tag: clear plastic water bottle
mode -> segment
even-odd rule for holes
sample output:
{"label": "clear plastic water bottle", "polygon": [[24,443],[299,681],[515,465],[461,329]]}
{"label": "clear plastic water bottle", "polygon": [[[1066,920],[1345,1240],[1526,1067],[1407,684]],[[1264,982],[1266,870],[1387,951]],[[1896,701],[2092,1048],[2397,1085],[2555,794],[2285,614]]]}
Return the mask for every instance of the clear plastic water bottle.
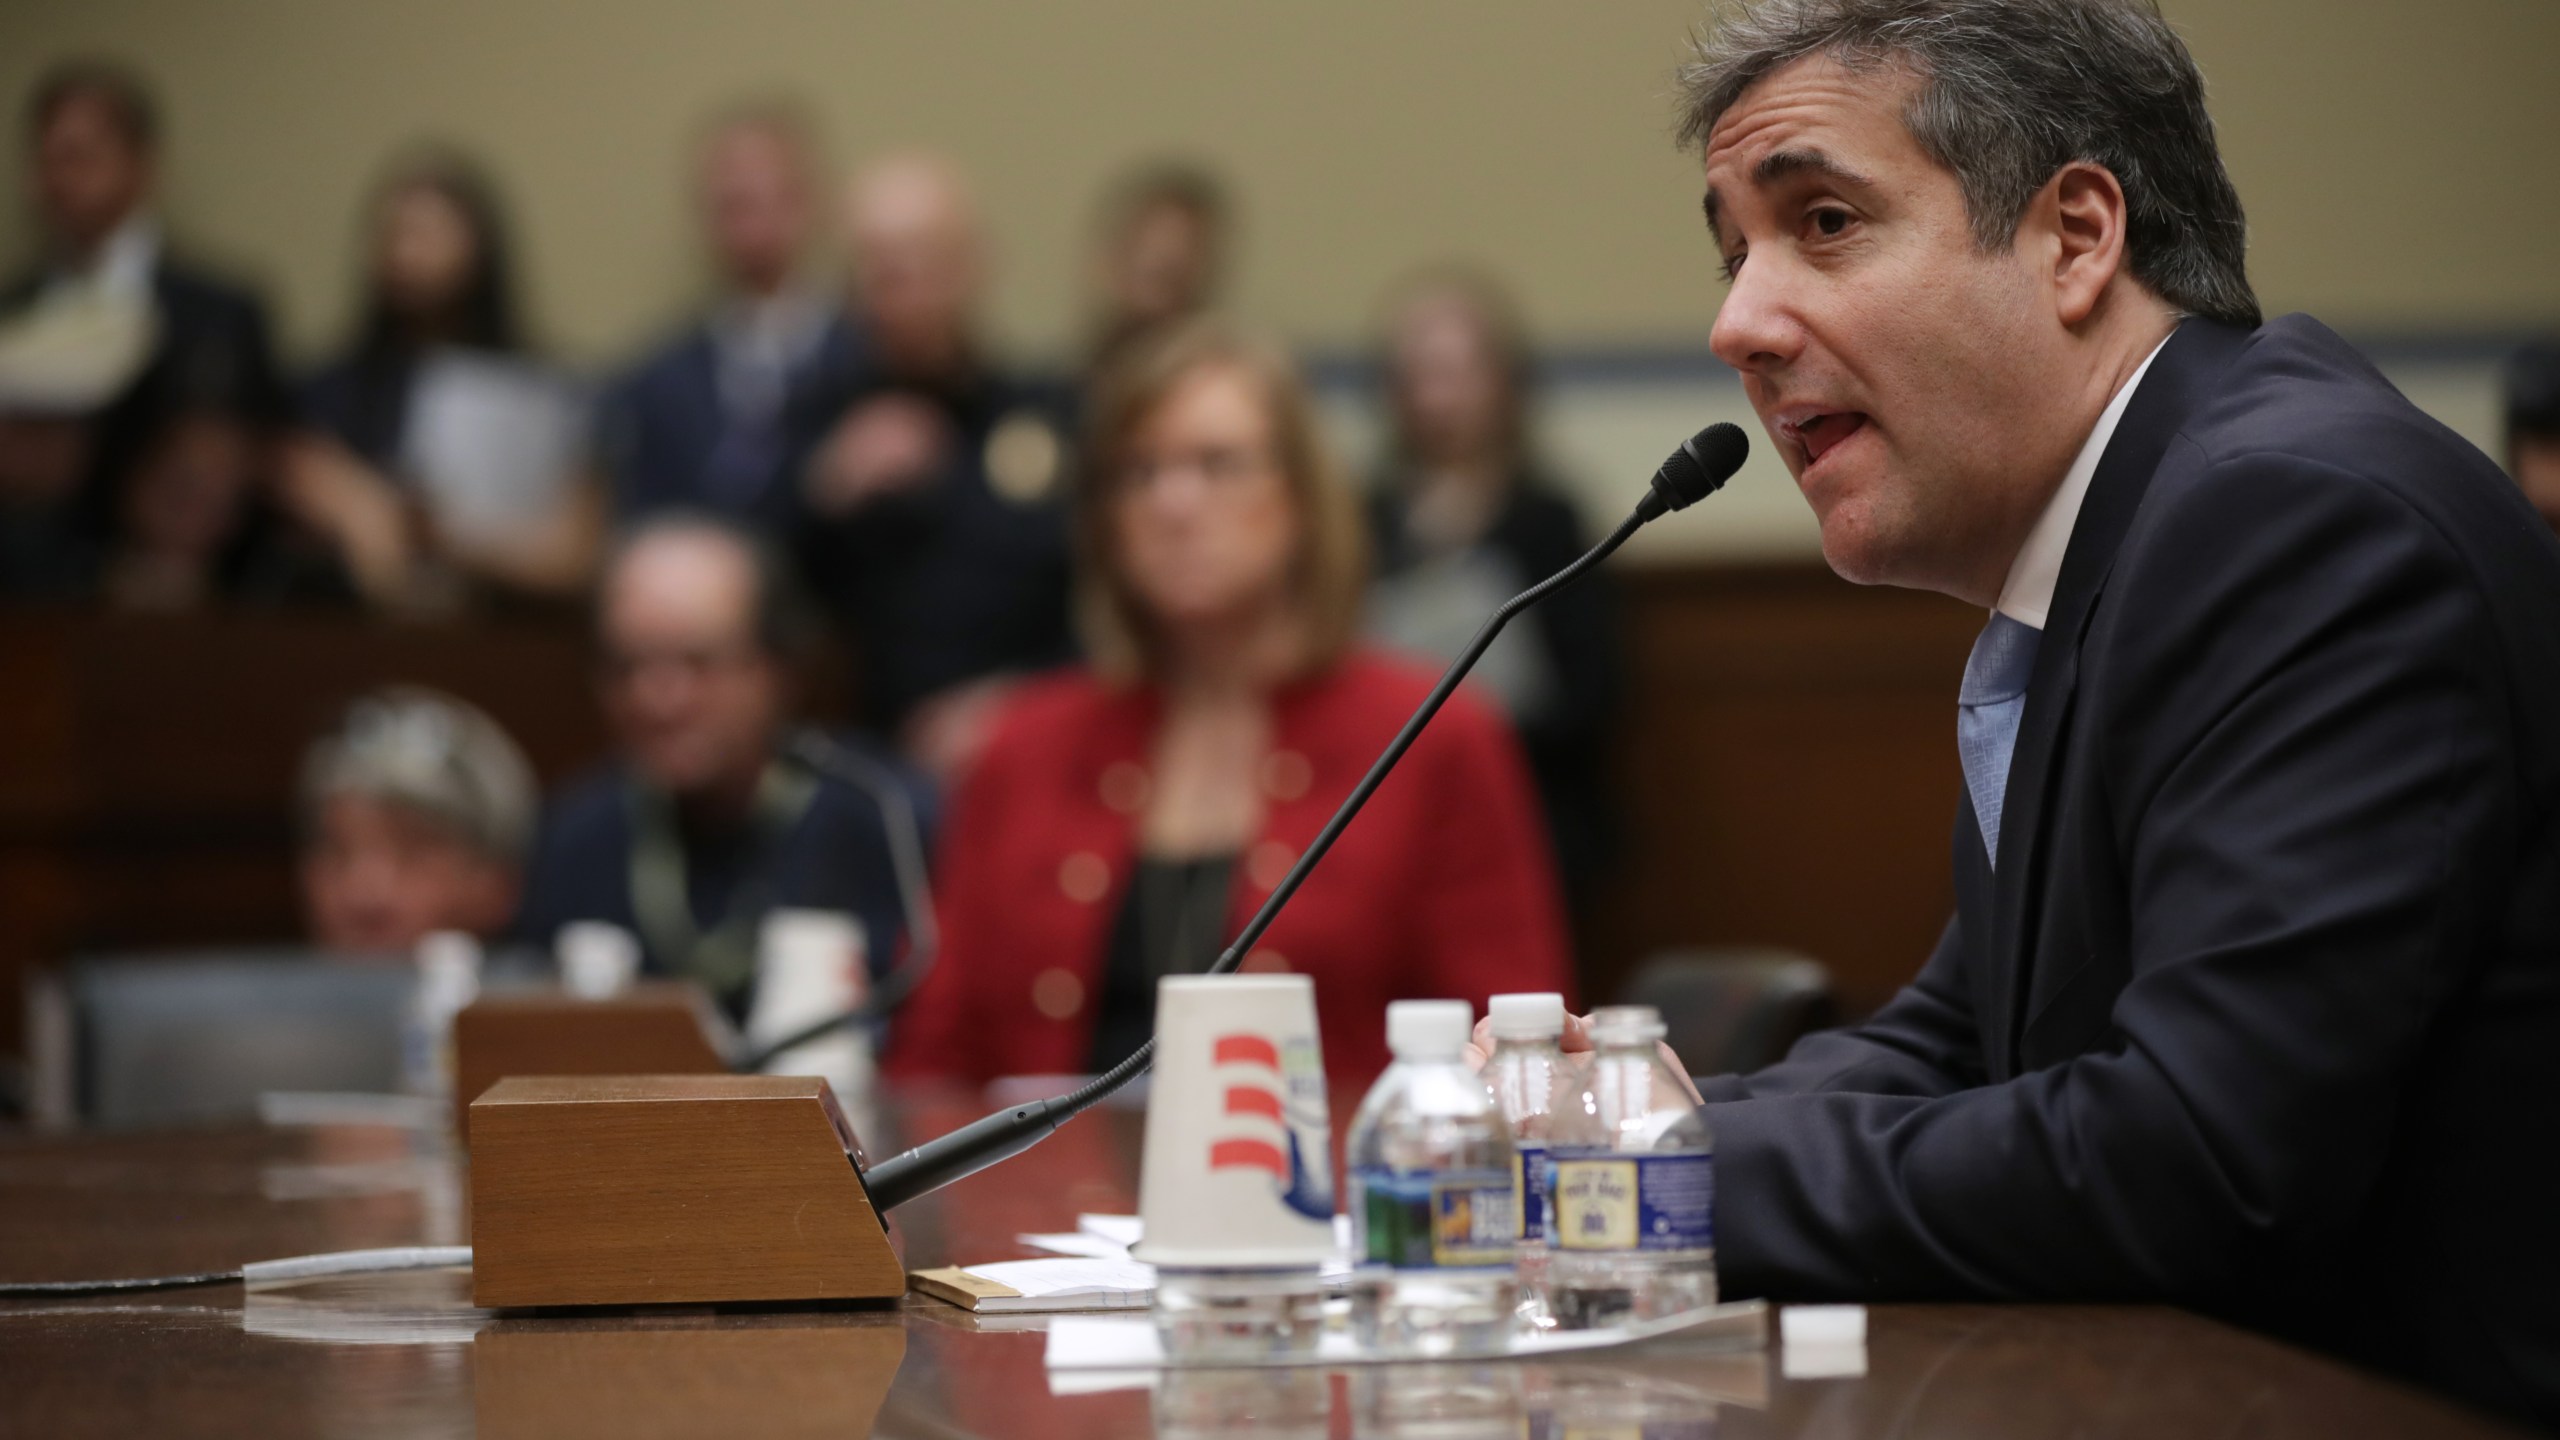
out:
{"label": "clear plastic water bottle", "polygon": [[1514,1154],[1509,1131],[1486,1085],[1462,1058],[1472,1027],[1472,1008],[1460,1001],[1398,1001],[1388,1007],[1387,1029],[1394,1062],[1368,1093],[1354,1119],[1348,1146],[1354,1238],[1353,1331],[1363,1347],[1382,1354],[1441,1356],[1490,1353],[1504,1346],[1514,1329],[1517,1301]]}
{"label": "clear plastic water bottle", "polygon": [[402,1080],[408,1093],[440,1102],[451,1100],[454,1076],[452,1033],[455,1017],[478,997],[483,959],[482,948],[475,937],[461,932],[443,931],[428,934],[419,941],[415,953],[417,980],[402,1022]]}
{"label": "clear plastic water bottle", "polygon": [[1593,1046],[1579,1105],[1565,1107],[1551,1142],[1552,1207],[1548,1286],[1554,1317],[1564,1328],[1590,1328],[1658,1318],[1714,1304],[1717,1293],[1712,1225],[1714,1193],[1712,1140],[1703,1119],[1657,1046],[1666,1029],[1653,1007],[1624,1006],[1600,1009],[1590,1018]]}
{"label": "clear plastic water bottle", "polygon": [[1494,995],[1487,1005],[1494,1045],[1482,1075],[1501,1109],[1514,1142],[1520,1315],[1529,1324],[1546,1329],[1554,1324],[1545,1290],[1549,1243],[1547,1155],[1558,1108],[1579,1100],[1580,1074],[1559,1049],[1566,1008],[1560,993]]}

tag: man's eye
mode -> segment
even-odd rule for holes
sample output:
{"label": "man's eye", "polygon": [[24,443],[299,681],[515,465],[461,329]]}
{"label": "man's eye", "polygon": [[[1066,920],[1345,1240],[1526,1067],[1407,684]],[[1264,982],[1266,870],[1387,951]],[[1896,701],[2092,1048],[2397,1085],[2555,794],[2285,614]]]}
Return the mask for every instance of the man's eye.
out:
{"label": "man's eye", "polygon": [[1833,208],[1825,208],[1813,211],[1810,218],[1820,234],[1827,237],[1841,234],[1853,218],[1844,210]]}
{"label": "man's eye", "polygon": [[1726,283],[1730,284],[1736,279],[1744,261],[1747,256],[1747,252],[1738,251],[1721,259],[1719,268]]}

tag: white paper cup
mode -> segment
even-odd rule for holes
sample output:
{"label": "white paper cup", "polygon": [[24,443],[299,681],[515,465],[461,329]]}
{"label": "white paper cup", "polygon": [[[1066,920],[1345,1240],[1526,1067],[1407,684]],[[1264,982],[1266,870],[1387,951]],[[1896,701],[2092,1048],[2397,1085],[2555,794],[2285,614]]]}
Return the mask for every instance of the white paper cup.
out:
{"label": "white paper cup", "polygon": [[576,921],[562,927],[554,943],[563,985],[572,995],[584,999],[610,999],[627,992],[636,977],[642,960],[639,942],[631,932],[608,921]]}
{"label": "white paper cup", "polygon": [[1153,1265],[1183,1269],[1294,1269],[1321,1265],[1334,1256],[1334,1196],[1326,1089],[1310,979],[1304,975],[1167,976],[1159,985],[1153,1084],[1148,1105],[1140,1196],[1144,1238],[1133,1254]]}

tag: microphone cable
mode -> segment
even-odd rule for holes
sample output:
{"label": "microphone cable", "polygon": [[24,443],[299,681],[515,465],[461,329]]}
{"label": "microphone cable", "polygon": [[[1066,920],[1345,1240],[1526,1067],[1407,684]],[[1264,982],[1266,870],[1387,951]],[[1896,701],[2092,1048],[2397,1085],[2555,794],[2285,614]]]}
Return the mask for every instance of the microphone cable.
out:
{"label": "microphone cable", "polygon": [[469,1247],[391,1247],[324,1253],[248,1263],[237,1269],[165,1276],[59,1281],[0,1281],[0,1299],[39,1298],[128,1293],[196,1287],[237,1282],[253,1286],[340,1275],[385,1273],[470,1266],[474,1254]]}

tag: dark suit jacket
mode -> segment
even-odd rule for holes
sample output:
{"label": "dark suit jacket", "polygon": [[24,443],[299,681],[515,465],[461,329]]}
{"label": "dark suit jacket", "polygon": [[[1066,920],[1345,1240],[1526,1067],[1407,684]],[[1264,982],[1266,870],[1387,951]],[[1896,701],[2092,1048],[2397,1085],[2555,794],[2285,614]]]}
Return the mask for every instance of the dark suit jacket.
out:
{"label": "dark suit jacket", "polygon": [[[174,405],[201,404],[230,409],[260,423],[279,424],[291,419],[292,401],[277,363],[264,306],[254,293],[172,258],[164,251],[151,279],[160,332],[144,370],[93,419],[95,441],[79,494],[50,511],[0,515],[0,595],[60,596],[83,593],[92,583],[104,532],[112,527],[115,498],[108,490],[149,441],[156,422]],[[12,310],[35,299],[47,278],[39,269],[0,289],[0,310]]]}
{"label": "dark suit jacket", "polygon": [[2165,1300],[2219,1314],[2551,1424],[2560,1413],[2560,1105],[2549,1078],[2560,1040],[2560,549],[2494,465],[2399,396],[2359,355],[2315,321],[2293,316],[2252,333],[2190,320],[2151,366],[2102,458],[2067,551],[2008,780],[2001,864],[1994,875],[1968,811],[1954,837],[1959,909],[1917,980],[1864,1027],[1809,1038],[1776,1068],[1706,1087],[1720,1155],[1719,1255],[1730,1292],[1785,1297]]}
{"label": "dark suit jacket", "polygon": [[[720,402],[715,343],[707,326],[696,324],[638,363],[607,390],[599,405],[598,453],[617,516],[627,519],[670,508],[706,509],[782,530],[796,522],[798,499],[792,467],[801,457],[814,431],[830,417],[841,375],[863,368],[864,343],[850,324],[841,317],[832,319],[814,351],[792,375],[780,415],[769,434],[745,434]],[[714,490],[713,472],[723,446],[747,446],[753,454],[733,462],[764,474],[764,482],[727,494]]]}
{"label": "dark suit jacket", "polygon": [[[905,938],[904,906],[891,857],[890,822],[877,799],[834,776],[819,776],[808,806],[784,829],[764,834],[751,824],[727,835],[684,835],[686,903],[699,935],[733,924],[750,938],[771,909],[791,907],[831,910],[854,915],[864,926],[868,959],[875,976],[892,970]],[[639,831],[636,784],[626,767],[608,763],[578,778],[547,800],[526,868],[524,887],[510,937],[550,952],[562,927],[579,920],[605,921],[627,928],[641,941],[647,973],[684,977],[687,956],[662,952],[659,937],[642,925],[633,891],[633,855]],[[905,787],[929,846],[937,813],[929,784],[918,772],[852,736],[836,739],[887,769]],[[752,982],[714,995],[735,1017],[743,1019],[752,1000]]]}

